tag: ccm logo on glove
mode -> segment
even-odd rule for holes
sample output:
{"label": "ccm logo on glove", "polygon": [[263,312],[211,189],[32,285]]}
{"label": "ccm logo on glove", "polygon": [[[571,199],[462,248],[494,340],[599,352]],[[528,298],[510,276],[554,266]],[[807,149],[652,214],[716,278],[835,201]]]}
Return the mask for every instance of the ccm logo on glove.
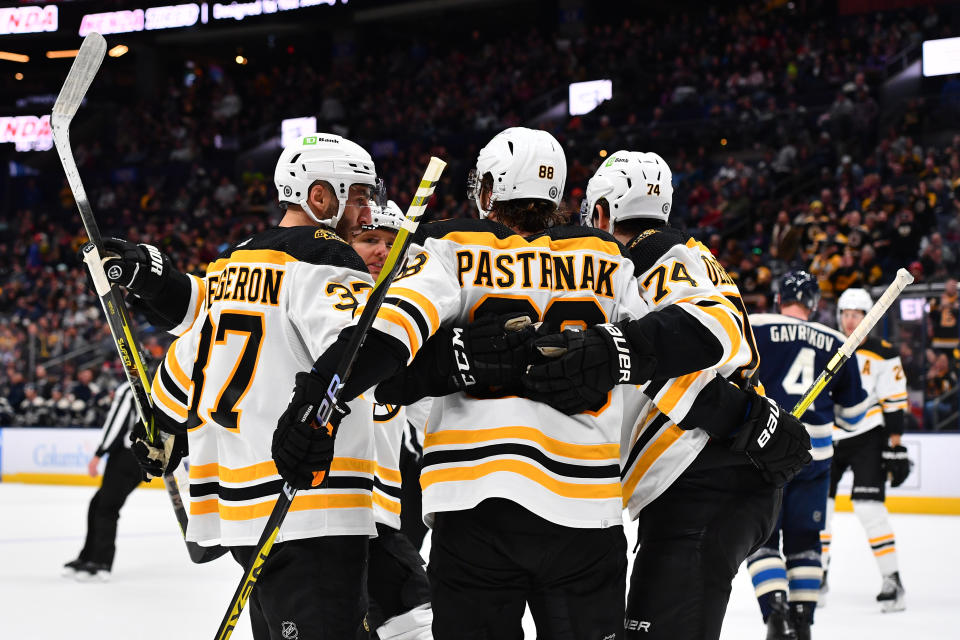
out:
{"label": "ccm logo on glove", "polygon": [[452,342],[454,359],[459,370],[459,374],[465,387],[476,385],[476,378],[469,373],[471,369],[470,359],[466,351],[466,346],[463,339],[464,328],[459,327],[454,327],[451,342]]}
{"label": "ccm logo on glove", "polygon": [[757,443],[760,448],[764,447],[773,435],[778,425],[780,408],[777,404],[768,398],[765,398],[771,407],[771,412],[768,417],[767,424],[765,428],[761,432],[757,438]]}
{"label": "ccm logo on glove", "polygon": [[632,368],[630,349],[624,336],[620,328],[613,324],[603,324],[598,326],[603,328],[611,337],[618,354],[618,361],[620,378],[617,382],[629,382]]}

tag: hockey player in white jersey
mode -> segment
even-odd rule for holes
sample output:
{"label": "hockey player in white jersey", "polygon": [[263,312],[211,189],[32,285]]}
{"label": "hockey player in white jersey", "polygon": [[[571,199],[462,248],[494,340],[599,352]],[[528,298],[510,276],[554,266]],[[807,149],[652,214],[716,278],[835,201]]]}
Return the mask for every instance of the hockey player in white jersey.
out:
{"label": "hockey player in white jersey", "polygon": [[[609,394],[595,410],[571,416],[517,396],[487,398],[482,380],[499,364],[483,361],[471,347],[480,343],[469,328],[456,334],[463,369],[456,376],[464,390],[435,401],[426,433],[421,480],[424,516],[433,529],[429,572],[434,614],[433,634],[438,638],[520,638],[522,614],[528,602],[541,637],[622,637],[626,542],[622,531],[619,468],[620,393]],[[546,132],[514,127],[499,134],[479,153],[474,194],[483,220],[452,220],[423,226],[366,339],[342,396],[351,398],[406,365],[440,327],[463,326],[476,319],[510,314],[555,325],[590,325],[623,318],[643,304],[636,291],[631,263],[614,240],[603,232],[554,225],[563,219],[558,210],[567,169],[561,145]],[[349,332],[313,365],[318,383],[328,381]],[[519,388],[519,381],[494,378],[508,388]]]}
{"label": "hockey player in white jersey", "polygon": [[[906,380],[898,352],[888,341],[868,336],[856,351],[856,362],[864,389],[868,395],[869,408],[859,421],[838,417],[833,433],[834,450],[825,530],[821,534],[824,574],[821,594],[825,594],[832,539],[832,520],[838,483],[848,468],[853,472],[852,502],[854,511],[862,525],[882,577],[881,591],[877,597],[884,611],[899,611],[905,609],[904,590],[900,579],[896,542],[887,509],[884,503],[887,475],[895,488],[904,482],[910,470],[905,447],[901,446],[904,412],[908,407]],[[852,288],[845,290],[838,300],[837,313],[838,325],[845,335],[850,335],[874,304],[866,289]]]}
{"label": "hockey player in white jersey", "polygon": [[[370,539],[370,556],[367,585],[370,599],[366,622],[377,640],[430,640],[432,617],[429,588],[422,558],[417,549],[401,530],[402,498],[402,481],[400,467],[402,441],[407,428],[407,407],[391,404],[374,404],[375,466],[372,499],[378,537]],[[381,207],[372,202],[370,222],[349,233],[351,245],[365,263],[373,278],[377,278],[405,217],[396,203],[391,200]],[[419,401],[429,409],[430,399]]]}
{"label": "hockey player in white jersey", "polygon": [[[338,411],[324,429],[282,418],[276,392],[297,382],[297,397],[312,390],[302,372],[352,320],[352,309],[342,303],[339,290],[358,290],[373,284],[361,258],[332,230],[345,221],[370,222],[369,200],[380,186],[369,154],[353,142],[332,134],[315,134],[282,151],[274,177],[285,214],[279,225],[256,234],[227,249],[207,267],[205,278],[167,275],[156,288],[180,292],[167,300],[151,299],[155,307],[176,309],[166,317],[180,337],[171,346],[154,380],[153,391],[160,428],[188,438],[191,463],[188,541],[228,546],[239,563],[246,563],[285,480],[300,489],[249,601],[254,638],[327,637],[352,638],[362,626],[366,608],[365,578],[369,537],[375,534],[372,493],[375,468],[372,401],[360,397]],[[116,262],[118,278],[128,274],[136,292],[137,257],[124,252]],[[150,470],[162,473],[162,460]],[[129,252],[150,251],[135,245]],[[333,438],[339,423],[342,433]]]}
{"label": "hockey player in white jersey", "polygon": [[[672,203],[671,171],[665,161],[654,153],[616,151],[601,166],[587,185],[581,218],[585,224],[609,230],[631,253],[639,289],[653,313],[621,327],[631,344],[645,350],[641,340],[656,325],[660,352],[672,350],[676,362],[697,370],[671,378],[670,363],[658,363],[658,377],[633,387],[626,393],[621,451],[624,503],[633,519],[639,519],[639,550],[632,575],[625,622],[627,638],[718,639],[733,577],[743,559],[769,535],[779,504],[779,487],[807,462],[809,441],[800,423],[753,392],[739,389],[725,377],[747,390],[747,379],[758,363],[752,332],[736,285],[703,245],[667,224]],[[529,395],[569,410],[598,383],[577,359],[598,361],[618,355],[601,330],[588,329],[582,357],[569,344],[580,337],[572,334],[539,339],[537,345],[565,348],[563,359],[533,368],[524,379]],[[747,445],[773,419],[775,438],[759,451]]]}

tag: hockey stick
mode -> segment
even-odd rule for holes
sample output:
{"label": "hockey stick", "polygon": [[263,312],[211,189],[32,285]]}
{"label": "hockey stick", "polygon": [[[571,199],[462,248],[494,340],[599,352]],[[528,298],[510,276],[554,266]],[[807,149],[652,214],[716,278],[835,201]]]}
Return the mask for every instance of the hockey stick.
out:
{"label": "hockey stick", "polygon": [[[84,40],[54,105],[51,118],[52,135],[71,190],[76,201],[84,228],[90,241],[83,249],[83,257],[92,279],[126,375],[133,393],[137,413],[145,428],[148,442],[153,446],[161,446],[154,421],[149,379],[134,338],[132,326],[121,293],[110,284],[104,271],[102,260],[102,239],[76,165],[69,140],[69,127],[102,62],[106,49],[106,42],[99,33],[90,33]],[[177,484],[171,473],[162,478],[182,532],[185,536],[188,521]],[[226,549],[219,547],[203,547],[196,543],[185,541],[191,560],[196,563],[208,562],[225,553]]]}
{"label": "hockey stick", "polygon": [[906,287],[914,281],[913,277],[906,269],[900,268],[897,273],[896,277],[854,330],[847,338],[791,412],[793,416],[799,419],[856,350],[874,326]]}
{"label": "hockey stick", "polygon": [[[327,425],[343,387],[343,382],[349,375],[364,338],[371,326],[412,240],[411,235],[416,230],[446,163],[432,156],[413,200],[377,280],[341,358],[316,416],[316,424]],[[246,565],[244,575],[219,626],[215,636],[216,640],[227,640],[231,635],[260,574],[278,534],[282,523],[297,493],[296,489],[285,482],[258,542]]]}

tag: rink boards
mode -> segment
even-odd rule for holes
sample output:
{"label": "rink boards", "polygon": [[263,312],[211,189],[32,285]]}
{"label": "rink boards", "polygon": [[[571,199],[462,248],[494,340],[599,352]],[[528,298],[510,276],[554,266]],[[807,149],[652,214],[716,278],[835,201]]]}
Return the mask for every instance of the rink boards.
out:
{"label": "rink boards", "polygon": [[[99,478],[87,475],[88,462],[94,454],[100,438],[100,430],[76,428],[39,428],[0,428],[0,481],[41,484],[99,485]],[[938,434],[908,433],[903,436],[903,442],[914,465],[912,472],[903,485],[895,489],[888,488],[888,506],[893,512],[960,515],[960,456],[960,434]],[[850,510],[849,492],[853,475],[847,473],[840,483],[837,505],[840,510]],[[153,482],[150,486],[162,487],[161,482]]]}

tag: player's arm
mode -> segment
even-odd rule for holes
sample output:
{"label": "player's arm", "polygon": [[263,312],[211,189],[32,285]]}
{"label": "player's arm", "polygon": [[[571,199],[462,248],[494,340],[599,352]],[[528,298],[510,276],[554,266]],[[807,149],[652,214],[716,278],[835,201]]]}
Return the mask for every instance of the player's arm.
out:
{"label": "player's arm", "polygon": [[905,376],[899,355],[891,355],[879,364],[880,369],[877,374],[876,390],[883,413],[885,429],[891,446],[899,446],[904,426],[904,414],[908,407],[908,396]]}
{"label": "player's arm", "polygon": [[858,366],[852,366],[848,365],[841,368],[834,378],[830,394],[835,406],[835,413],[850,423],[856,423],[861,420],[870,406],[868,395],[863,386]]}

